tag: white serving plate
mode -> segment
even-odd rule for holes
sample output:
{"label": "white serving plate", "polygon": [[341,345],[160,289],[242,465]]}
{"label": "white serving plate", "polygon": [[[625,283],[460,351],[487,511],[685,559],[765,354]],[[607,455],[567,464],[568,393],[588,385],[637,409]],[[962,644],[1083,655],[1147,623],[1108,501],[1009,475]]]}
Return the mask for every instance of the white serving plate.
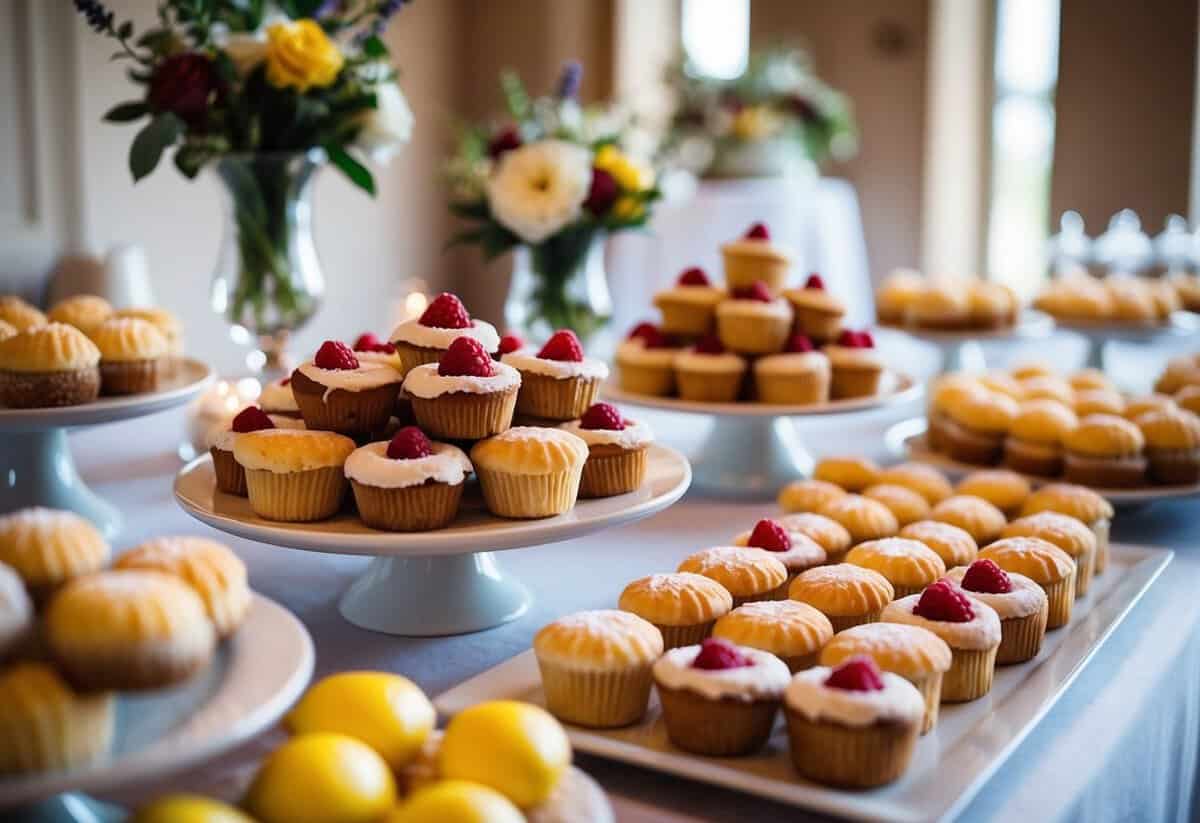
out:
{"label": "white serving plate", "polygon": [[880,324],[879,328],[894,332],[903,333],[915,338],[936,344],[949,344],[976,341],[999,341],[1029,339],[1046,337],[1054,331],[1056,321],[1050,316],[1037,310],[1025,309],[1021,313],[1017,323],[1011,327],[988,329],[943,330],[901,325]]}
{"label": "white serving plate", "polygon": [[1200,332],[1200,315],[1185,311],[1176,311],[1169,316],[1166,321],[1160,324],[1115,324],[1108,321],[1099,321],[1091,322],[1075,319],[1056,319],[1056,324],[1059,329],[1084,335],[1097,342],[1105,342],[1111,340],[1136,343],[1149,343],[1166,337],[1191,335]]}
{"label": "white serving plate", "polygon": [[[744,758],[703,758],[672,748],[660,720],[657,698],[653,696],[646,719],[626,729],[599,731],[566,726],[573,745],[580,751],[752,794],[799,807],[858,820],[921,821],[948,819],[964,808],[1063,693],[1172,558],[1172,551],[1113,543],[1107,573],[1095,579],[1087,597],[1076,601],[1070,624],[1049,634],[1037,658],[1021,665],[999,667],[990,694],[972,703],[942,706],[937,727],[919,742],[913,762],[904,777],[889,786],[867,791],[848,791],[824,787],[799,778],[791,767],[782,719],[764,753]],[[544,704],[536,661],[532,649],[440,695],[433,703],[447,717],[483,700],[509,698]]]}

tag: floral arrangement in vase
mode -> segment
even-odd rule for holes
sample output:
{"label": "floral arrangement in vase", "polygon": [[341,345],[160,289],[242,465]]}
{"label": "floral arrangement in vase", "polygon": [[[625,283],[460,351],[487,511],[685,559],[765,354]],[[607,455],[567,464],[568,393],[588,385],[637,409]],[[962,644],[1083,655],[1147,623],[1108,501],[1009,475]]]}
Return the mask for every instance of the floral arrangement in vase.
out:
{"label": "floral arrangement in vase", "polygon": [[553,95],[532,99],[518,77],[509,71],[500,78],[508,115],[498,124],[464,127],[456,152],[447,165],[451,212],[471,224],[451,239],[451,244],[477,245],[488,261],[515,249],[513,279],[505,309],[507,326],[534,338],[545,338],[555,329],[570,328],[586,339],[606,324],[612,313],[603,262],[604,240],[610,233],[644,226],[659,195],[655,173],[649,163],[638,159],[623,145],[629,123],[614,107],[583,107],[578,98],[582,69],[578,63],[566,65]]}
{"label": "floral arrangement in vase", "polygon": [[359,157],[383,161],[409,139],[414,118],[398,85],[382,35],[393,16],[410,0],[158,0],[156,21],[138,33],[132,21],[120,21],[98,0],[75,0],[75,6],[91,29],[116,41],[120,49],[112,56],[129,64],[128,78],[141,90],[137,97],[113,106],[104,117],[107,122],[141,124],[129,147],[128,165],[135,182],[152,173],[170,149],[175,167],[188,179],[213,166],[227,194],[228,223],[213,285],[213,306],[236,328],[258,335],[269,356],[279,355],[287,334],[307,321],[318,308],[324,284],[311,232],[311,185],[316,171],[331,163],[355,185],[373,195],[373,175]]}
{"label": "floral arrangement in vase", "polygon": [[663,144],[668,163],[705,177],[764,177],[815,172],[815,167],[831,159],[847,159],[857,151],[857,131],[848,99],[818,79],[807,53],[795,48],[777,47],[751,53],[745,73],[730,80],[701,76],[684,57],[670,68],[668,78],[676,103]]}

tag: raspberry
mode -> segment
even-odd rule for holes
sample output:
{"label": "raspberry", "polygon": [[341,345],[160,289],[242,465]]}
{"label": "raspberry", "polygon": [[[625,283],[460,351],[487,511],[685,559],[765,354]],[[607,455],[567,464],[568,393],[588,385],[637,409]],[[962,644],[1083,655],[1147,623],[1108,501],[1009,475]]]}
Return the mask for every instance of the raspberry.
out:
{"label": "raspberry", "polygon": [[649,349],[662,348],[669,348],[672,341],[651,323],[645,322],[637,325],[628,335],[628,339],[639,339],[643,341],[645,348]]}
{"label": "raspberry", "polygon": [[519,133],[515,127],[511,126],[500,131],[490,139],[487,148],[487,152],[490,158],[494,160],[506,152],[520,147],[522,143]]}
{"label": "raspberry", "polygon": [[352,350],[340,341],[327,340],[319,348],[313,360],[314,365],[321,369],[332,370],[351,370],[359,368],[360,364]]}
{"label": "raspberry", "polygon": [[450,293],[442,293],[431,302],[419,319],[419,324],[428,327],[458,329],[471,327],[471,319],[469,314],[458,297]]}
{"label": "raspberry", "polygon": [[538,353],[539,358],[557,361],[574,362],[581,362],[584,358],[582,346],[578,338],[574,332],[568,329],[564,329],[555,332]]}
{"label": "raspberry", "polygon": [[875,348],[875,342],[873,336],[870,331],[864,330],[858,333],[858,337],[861,348]]}
{"label": "raspberry", "polygon": [[1012,589],[1011,580],[1005,571],[990,559],[975,560],[968,568],[961,581],[962,588],[969,591],[997,594],[1009,593]]}
{"label": "raspberry", "polygon": [[769,230],[765,224],[761,222],[757,222],[750,227],[744,236],[744,239],[753,240],[768,241],[770,238]]}
{"label": "raspberry", "polygon": [[696,353],[715,355],[725,354],[726,350],[724,346],[716,335],[710,334],[697,341],[693,348]]}
{"label": "raspberry", "polygon": [[761,519],[756,524],[747,542],[747,546],[778,552],[789,551],[792,547],[792,542],[787,532],[779,522],[771,519]]}
{"label": "raspberry", "polygon": [[596,216],[604,215],[610,210],[618,198],[620,191],[615,179],[611,173],[603,169],[593,168],[589,191],[583,205],[586,210]]}
{"label": "raspberry", "polygon": [[239,433],[244,433],[266,429],[277,428],[266,413],[256,406],[248,406],[236,415],[233,419],[231,427],[232,431]]}
{"label": "raspberry", "polygon": [[825,681],[826,687],[850,691],[879,691],[884,689],[884,683],[881,671],[873,659],[864,655],[855,655],[846,660],[834,669]]}
{"label": "raspberry", "polygon": [[587,409],[580,419],[580,429],[618,431],[625,429],[625,422],[619,411],[612,404],[601,402],[593,405]]}
{"label": "raspberry", "polygon": [[440,360],[437,373],[442,376],[462,376],[489,377],[495,374],[492,359],[477,340],[467,337],[459,337],[454,339]]}
{"label": "raspberry", "polygon": [[756,281],[750,286],[733,290],[733,298],[743,300],[753,300],[763,302],[771,302],[772,296],[766,284],[762,281]]}
{"label": "raspberry", "polygon": [[415,426],[406,426],[397,431],[389,443],[386,452],[388,457],[395,460],[424,458],[432,455],[432,443],[421,429]]}
{"label": "raspberry", "polygon": [[685,270],[678,278],[677,283],[680,286],[710,286],[711,282],[705,272],[700,267],[692,267]]}
{"label": "raspberry", "polygon": [[825,290],[825,285],[821,276],[817,273],[811,273],[804,284],[805,289]]}
{"label": "raspberry", "polygon": [[723,639],[712,637],[704,638],[700,643],[701,649],[691,664],[693,668],[705,670],[722,670],[752,666],[753,662],[750,658],[739,651],[735,645]]}
{"label": "raspberry", "polygon": [[515,334],[510,333],[505,335],[500,339],[499,346],[499,354],[502,355],[514,352],[524,347],[524,340]]}
{"label": "raspberry", "polygon": [[974,611],[969,599],[961,590],[946,579],[941,579],[926,587],[920,596],[912,613],[930,620],[961,623],[974,619]]}
{"label": "raspberry", "polygon": [[784,351],[791,353],[800,353],[813,352],[815,348],[810,338],[802,334],[797,334],[790,337]]}
{"label": "raspberry", "polygon": [[382,341],[374,334],[370,332],[366,332],[358,337],[353,345],[354,352],[369,352],[391,354],[395,353],[395,347],[390,343]]}
{"label": "raspberry", "polygon": [[289,386],[291,381],[291,377],[287,376],[280,380],[280,386]]}
{"label": "raspberry", "polygon": [[839,334],[836,341],[839,346],[854,348],[858,340],[857,334],[849,329],[843,329]]}

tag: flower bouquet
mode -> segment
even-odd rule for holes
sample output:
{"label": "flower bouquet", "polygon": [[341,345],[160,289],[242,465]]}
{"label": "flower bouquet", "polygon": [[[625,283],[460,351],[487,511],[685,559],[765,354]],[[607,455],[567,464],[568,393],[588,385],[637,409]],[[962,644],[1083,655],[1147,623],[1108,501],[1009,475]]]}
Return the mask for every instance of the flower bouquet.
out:
{"label": "flower bouquet", "polygon": [[242,0],[159,0],[156,23],[137,34],[133,21],[117,22],[113,13],[97,0],[74,0],[90,28],[115,40],[120,48],[113,58],[130,62],[129,77],[142,91],[137,98],[115,105],[104,117],[111,123],[142,123],[130,146],[128,164],[135,182],[151,173],[171,148],[175,167],[190,179],[211,165],[227,191],[229,223],[213,286],[213,305],[233,326],[259,335],[269,353],[277,354],[287,333],[305,323],[316,310],[324,287],[311,232],[311,184],[315,171],[328,162],[364,191],[374,194],[373,175],[354,153],[384,159],[411,135],[412,115],[396,81],[381,34],[406,0]]}
{"label": "flower bouquet", "polygon": [[500,80],[509,119],[499,126],[473,126],[463,129],[458,150],[447,165],[451,212],[472,224],[451,239],[451,244],[477,244],[488,261],[513,249],[517,252],[504,320],[510,327],[536,338],[546,338],[554,329],[571,328],[585,339],[605,325],[612,313],[603,264],[603,242],[608,233],[643,226],[658,195],[653,169],[621,147],[628,121],[612,108],[585,108],[577,101],[582,69],[573,63],[566,65],[554,95],[532,100],[516,74],[506,72]]}
{"label": "flower bouquet", "polygon": [[752,54],[745,73],[729,81],[698,75],[685,58],[674,64],[667,77],[677,101],[663,146],[669,163],[705,177],[764,177],[809,172],[829,159],[847,159],[857,151],[856,129],[848,100],[816,77],[806,53],[796,49],[774,48]]}

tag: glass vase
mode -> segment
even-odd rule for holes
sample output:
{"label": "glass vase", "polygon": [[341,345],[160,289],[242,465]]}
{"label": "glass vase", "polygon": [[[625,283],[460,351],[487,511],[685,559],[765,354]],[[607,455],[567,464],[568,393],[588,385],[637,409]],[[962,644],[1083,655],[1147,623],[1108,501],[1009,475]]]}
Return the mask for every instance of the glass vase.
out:
{"label": "glass vase", "polygon": [[515,251],[512,278],[504,314],[507,327],[531,342],[542,342],[558,329],[571,328],[585,344],[598,338],[611,320],[613,310],[604,262],[605,232],[591,228],[581,227],[565,230],[539,244],[519,246]]}
{"label": "glass vase", "polygon": [[285,350],[290,334],[303,326],[318,310],[324,290],[324,280],[314,243],[312,221],[312,194],[314,177],[325,161],[320,150],[303,153],[226,154],[216,163],[216,173],[223,186],[226,216],[222,246],[212,284],[212,307],[232,326],[231,334],[237,342],[257,342],[262,354],[256,364],[271,373],[287,369]]}

